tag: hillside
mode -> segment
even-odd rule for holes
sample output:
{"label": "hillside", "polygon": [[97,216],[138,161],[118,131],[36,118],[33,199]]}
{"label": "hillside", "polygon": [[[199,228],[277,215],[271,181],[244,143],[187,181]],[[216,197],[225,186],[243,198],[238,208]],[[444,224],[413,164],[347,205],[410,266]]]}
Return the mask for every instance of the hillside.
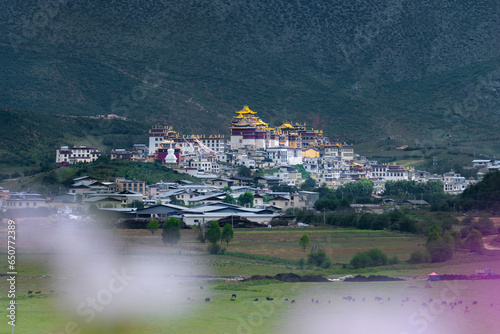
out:
{"label": "hillside", "polygon": [[407,0],[376,1],[352,0],[290,2],[283,0],[257,1],[148,1],[144,0],[105,2],[84,0],[67,2],[62,0],[44,7],[33,0],[0,3],[0,16],[5,24],[0,27],[0,54],[3,63],[0,96],[0,106],[40,113],[75,115],[115,114],[146,123],[167,122],[183,133],[228,133],[229,122],[235,111],[247,104],[272,126],[286,120],[304,121],[330,136],[356,143],[367,143],[376,151],[390,135],[409,146],[451,148],[494,155],[500,151],[500,105],[498,81],[500,73],[499,37],[500,17],[498,2],[494,0],[476,1],[424,0],[417,3]]}
{"label": "hillside", "polygon": [[23,167],[38,167],[44,164],[55,164],[56,149],[64,145],[90,145],[96,147],[105,152],[113,148],[129,148],[138,143],[147,144],[147,134],[148,128],[142,123],[135,121],[96,119],[91,119],[87,117],[70,117],[22,111],[2,110],[0,114],[0,171],[10,166]]}
{"label": "hillside", "polygon": [[123,160],[110,160],[107,158],[101,158],[94,162],[80,165],[71,165],[49,171],[44,171],[33,175],[20,177],[3,181],[1,185],[12,191],[30,190],[40,193],[45,197],[67,193],[73,183],[73,179],[82,176],[87,176],[106,181],[114,181],[118,177],[123,177],[127,179],[135,179],[144,181],[148,184],[154,184],[161,181],[166,182],[175,182],[181,180],[185,180],[199,183],[198,179],[187,174],[181,173],[156,163],[147,164]]}

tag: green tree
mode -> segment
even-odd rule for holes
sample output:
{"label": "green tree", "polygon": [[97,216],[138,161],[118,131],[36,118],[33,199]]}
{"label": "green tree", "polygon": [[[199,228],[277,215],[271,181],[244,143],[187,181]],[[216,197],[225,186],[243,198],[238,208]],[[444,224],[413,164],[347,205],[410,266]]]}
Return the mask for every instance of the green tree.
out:
{"label": "green tree", "polygon": [[309,177],[301,184],[300,189],[306,191],[314,191],[315,189],[316,184],[316,180],[313,179]]}
{"label": "green tree", "polygon": [[254,197],[252,193],[250,192],[245,192],[238,197],[238,204],[241,206],[246,206],[253,207]]}
{"label": "green tree", "polygon": [[303,234],[299,241],[300,246],[303,247],[303,251],[305,252],[307,246],[310,242],[309,237],[308,238],[307,234]]}
{"label": "green tree", "polygon": [[437,224],[433,224],[429,229],[428,235],[427,238],[426,243],[429,243],[434,241],[438,241],[442,239],[441,236],[441,229]]}
{"label": "green tree", "polygon": [[324,211],[322,210],[329,211],[335,211],[338,206],[339,206],[340,202],[340,201],[333,199],[325,198],[321,198],[314,202],[314,208],[318,211]]}
{"label": "green tree", "polygon": [[388,215],[383,214],[375,216],[372,222],[372,229],[375,230],[381,230],[389,228],[390,223],[390,219]]}
{"label": "green tree", "polygon": [[353,200],[360,197],[370,197],[373,191],[374,184],[373,181],[366,179],[362,179],[358,181],[346,183],[345,185],[339,187],[336,191],[336,198],[346,198],[350,200]]}
{"label": "green tree", "polygon": [[214,244],[218,243],[221,239],[222,233],[219,225],[217,221],[213,220],[210,222],[210,226],[206,232],[206,238],[210,243]]}
{"label": "green tree", "polygon": [[207,230],[205,236],[206,240],[208,240],[211,244],[208,249],[210,253],[215,254],[219,253],[220,247],[219,242],[221,239],[222,233],[219,225],[217,221],[213,220],[210,222],[210,226]]}
{"label": "green tree", "polygon": [[229,243],[234,237],[234,231],[231,225],[232,224],[225,224],[223,229],[222,232],[221,238],[221,242],[226,242],[226,243],[227,248]]}
{"label": "green tree", "polygon": [[224,203],[232,204],[236,204],[236,201],[234,197],[230,194],[226,194],[225,198],[221,201]]}
{"label": "green tree", "polygon": [[243,165],[238,168],[238,175],[244,177],[251,177],[252,175],[251,169]]}
{"label": "green tree", "polygon": [[487,173],[480,182],[465,189],[461,195],[459,204],[466,210],[476,209],[477,210],[490,210],[497,213],[500,213],[500,171]]}
{"label": "green tree", "polygon": [[159,227],[159,224],[157,220],[155,219],[151,219],[148,224],[147,227],[148,230],[154,235],[154,234]]}
{"label": "green tree", "polygon": [[167,244],[174,245],[172,244],[177,244],[180,239],[181,234],[180,229],[180,221],[176,218],[172,217],[165,222],[163,223],[162,234],[162,240],[165,245]]}
{"label": "green tree", "polygon": [[480,252],[482,251],[484,247],[482,238],[482,234],[477,230],[473,228],[467,237],[464,241],[464,247],[468,249],[473,252]]}

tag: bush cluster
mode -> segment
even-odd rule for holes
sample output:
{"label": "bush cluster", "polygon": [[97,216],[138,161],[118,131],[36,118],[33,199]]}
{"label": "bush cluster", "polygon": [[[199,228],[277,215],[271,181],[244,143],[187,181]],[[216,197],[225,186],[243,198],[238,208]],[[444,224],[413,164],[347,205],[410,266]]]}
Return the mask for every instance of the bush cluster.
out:
{"label": "bush cluster", "polygon": [[[389,260],[383,252],[378,249],[371,249],[365,252],[358,253],[351,259],[350,264],[354,269],[358,269],[368,267],[372,267],[385,265],[389,264]],[[397,257],[393,257],[390,264],[396,264],[399,262]]]}
{"label": "bush cluster", "polygon": [[316,251],[311,251],[309,255],[308,256],[307,264],[321,267],[326,269],[331,267],[332,264],[330,260],[326,254],[324,250],[321,249]]}
{"label": "bush cluster", "polygon": [[411,253],[410,258],[408,262],[411,264],[428,263],[431,261],[431,258],[429,253],[425,250],[418,250]]}

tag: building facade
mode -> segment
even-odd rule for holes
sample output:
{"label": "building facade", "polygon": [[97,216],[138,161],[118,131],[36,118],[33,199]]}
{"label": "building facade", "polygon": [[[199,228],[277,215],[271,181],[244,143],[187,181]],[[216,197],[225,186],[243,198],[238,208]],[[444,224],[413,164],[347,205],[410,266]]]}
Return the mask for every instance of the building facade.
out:
{"label": "building facade", "polygon": [[252,111],[247,105],[241,110],[236,112],[237,116],[234,116],[231,123],[231,131],[230,148],[234,150],[245,148],[253,150],[266,150],[270,148],[280,147],[303,148],[321,147],[328,142],[328,138],[323,137],[323,132],[320,130],[307,129],[305,124],[291,123],[285,123],[275,128],[270,127],[258,117],[256,112]]}
{"label": "building facade", "polygon": [[145,181],[131,180],[127,180],[124,178],[116,178],[115,182],[118,188],[119,192],[128,191],[138,192],[143,194],[144,195],[148,194],[147,193],[146,183]]}
{"label": "building facade", "polygon": [[161,143],[167,140],[172,141],[175,147],[182,155],[193,154],[199,152],[216,154],[224,152],[225,144],[225,139],[224,135],[182,135],[175,131],[172,126],[162,125],[155,125],[149,131],[149,155],[152,156],[162,146]]}
{"label": "building facade", "polygon": [[97,160],[101,153],[98,149],[88,146],[71,146],[73,147],[66,146],[62,146],[61,148],[56,150],[56,165],[63,165],[81,163],[88,163]]}

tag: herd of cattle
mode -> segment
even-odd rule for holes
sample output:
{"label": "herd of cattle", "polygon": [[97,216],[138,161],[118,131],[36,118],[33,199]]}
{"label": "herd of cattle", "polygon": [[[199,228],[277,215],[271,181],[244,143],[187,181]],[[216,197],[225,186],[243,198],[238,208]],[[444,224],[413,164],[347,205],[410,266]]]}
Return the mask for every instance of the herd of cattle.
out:
{"label": "herd of cattle", "polygon": [[[461,305],[465,308],[463,308],[464,313],[470,313],[471,309],[468,305],[464,305],[463,300],[456,301],[450,301],[449,303],[445,301],[440,301],[440,306],[449,306],[452,311],[457,307]],[[373,298],[378,303],[382,304],[385,302],[391,302],[391,297],[384,298],[377,296]],[[417,300],[413,299],[411,301],[409,297],[405,297],[405,298],[401,300],[401,307],[410,302],[417,303]],[[356,298],[352,296],[342,296],[343,301],[352,302],[356,302]],[[435,302],[433,298],[430,298],[427,302],[423,302],[419,305],[422,307],[429,307],[431,303]],[[293,299],[289,300],[287,297],[282,300],[285,302],[290,302],[290,304],[295,304],[297,300]],[[311,298],[311,302],[314,304],[320,304],[320,299]],[[236,301],[237,296],[236,294],[232,294],[229,301]],[[273,301],[275,298],[267,296],[269,297],[264,298],[268,301]],[[471,304],[473,306],[478,305],[478,301],[474,300]],[[211,300],[209,297],[205,298],[205,302],[210,302]],[[364,296],[361,300],[364,304],[367,300]],[[252,302],[258,302],[260,298],[254,298]],[[331,305],[332,301],[329,298],[326,302]],[[490,303],[489,307],[493,308],[495,304]],[[188,297],[188,300],[194,301],[194,300]],[[200,286],[200,289],[203,290],[203,286]]]}

